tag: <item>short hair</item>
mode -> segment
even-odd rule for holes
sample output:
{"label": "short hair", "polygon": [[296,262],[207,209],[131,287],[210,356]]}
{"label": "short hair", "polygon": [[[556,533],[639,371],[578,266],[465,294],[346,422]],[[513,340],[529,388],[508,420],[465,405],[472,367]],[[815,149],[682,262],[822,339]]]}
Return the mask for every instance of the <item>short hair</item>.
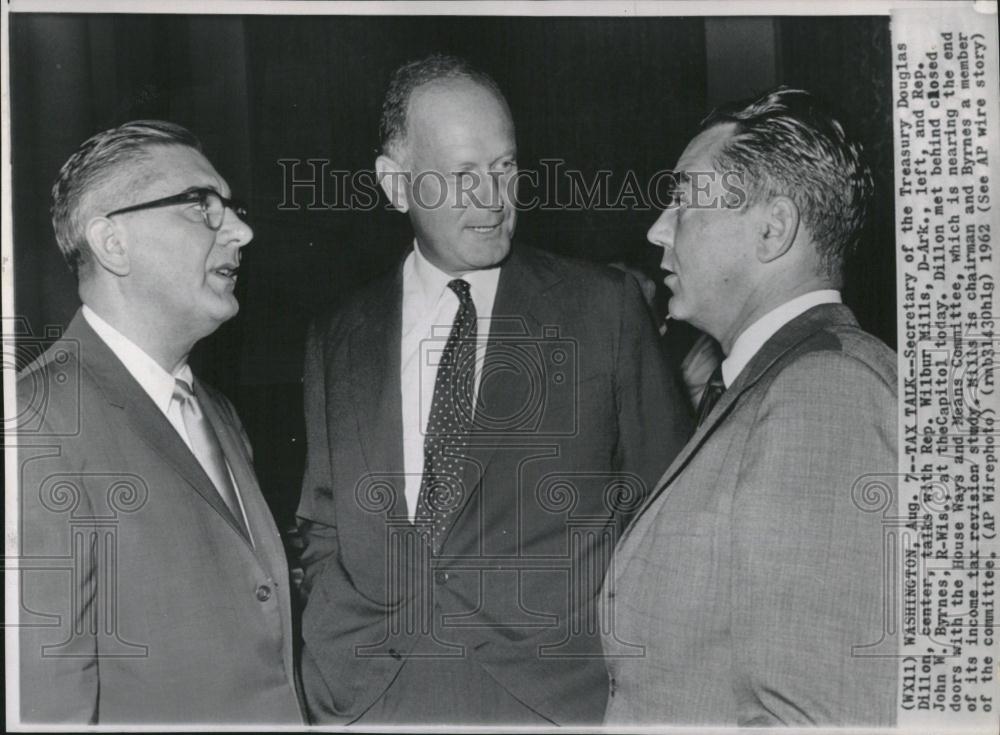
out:
{"label": "short hair", "polygon": [[397,68],[392,75],[383,101],[380,125],[380,136],[382,152],[390,156],[398,152],[398,147],[406,138],[408,131],[408,107],[414,93],[419,88],[430,83],[455,79],[466,79],[482,86],[495,95],[504,107],[509,109],[507,102],[496,81],[486,73],[475,68],[464,59],[451,55],[433,54],[424,58],[408,62]]}
{"label": "short hair", "polygon": [[89,212],[95,194],[107,188],[114,176],[124,168],[148,158],[150,147],[176,145],[202,150],[198,139],[184,127],[169,122],[156,120],[141,120],[130,122],[94,135],[82,144],[61,168],[52,189],[51,218],[58,246],[70,270],[79,277],[81,267],[90,259],[85,229],[88,220],[93,214]]}
{"label": "short hair", "polygon": [[787,196],[795,203],[816,244],[826,276],[839,280],[845,259],[855,252],[869,211],[874,187],[872,174],[860,144],[848,138],[842,126],[811,92],[781,86],[758,97],[727,104],[716,109],[701,122],[702,131],[721,124],[734,123],[737,128],[716,157],[715,166],[719,172],[734,170],[744,175],[749,205],[777,195]]}

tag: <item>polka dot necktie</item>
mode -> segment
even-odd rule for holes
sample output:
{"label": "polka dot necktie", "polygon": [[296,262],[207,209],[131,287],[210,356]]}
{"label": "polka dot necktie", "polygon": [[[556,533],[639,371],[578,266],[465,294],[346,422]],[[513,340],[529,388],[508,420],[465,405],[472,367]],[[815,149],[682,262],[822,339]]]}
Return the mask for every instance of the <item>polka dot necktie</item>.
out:
{"label": "polka dot necktie", "polygon": [[458,459],[468,442],[474,407],[477,317],[468,282],[456,278],[447,285],[459,298],[459,307],[439,362],[424,442],[424,470],[417,504],[416,521],[430,527],[432,549],[438,550],[452,518],[462,505],[464,490],[461,483],[461,464]]}
{"label": "polka dot necktie", "polygon": [[697,425],[700,426],[708,416],[715,405],[726,389],[722,375],[722,367],[720,363],[715,369],[709,379],[706,385],[699,403],[697,417]]}

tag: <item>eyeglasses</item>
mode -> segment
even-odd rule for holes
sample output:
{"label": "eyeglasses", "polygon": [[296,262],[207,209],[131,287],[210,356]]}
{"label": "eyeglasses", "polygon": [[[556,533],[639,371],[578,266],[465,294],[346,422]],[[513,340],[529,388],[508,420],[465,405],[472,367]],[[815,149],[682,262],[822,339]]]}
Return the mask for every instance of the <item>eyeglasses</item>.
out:
{"label": "eyeglasses", "polygon": [[232,209],[237,216],[244,220],[248,218],[248,210],[243,202],[223,197],[217,192],[211,188],[197,187],[178,194],[147,202],[133,205],[116,210],[106,214],[107,217],[143,210],[182,204],[197,204],[199,212],[205,223],[211,230],[216,231],[221,228],[224,218],[226,209]]}

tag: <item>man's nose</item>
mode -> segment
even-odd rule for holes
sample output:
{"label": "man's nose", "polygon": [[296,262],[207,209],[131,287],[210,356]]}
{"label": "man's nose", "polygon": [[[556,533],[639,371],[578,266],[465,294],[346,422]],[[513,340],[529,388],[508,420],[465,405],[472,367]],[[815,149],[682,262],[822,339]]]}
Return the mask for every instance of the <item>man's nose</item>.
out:
{"label": "man's nose", "polygon": [[647,234],[647,238],[649,242],[665,249],[672,249],[674,238],[676,211],[669,209],[661,213],[656,221],[649,230]]}
{"label": "man's nose", "polygon": [[467,202],[474,207],[493,210],[502,210],[505,204],[504,199],[504,184],[500,172],[487,170],[472,172],[468,181],[469,184]]}
{"label": "man's nose", "polygon": [[505,184],[502,173],[498,171],[491,171],[487,174],[489,181],[489,194],[488,205],[491,209],[498,210],[503,209],[506,191]]}
{"label": "man's nose", "polygon": [[253,230],[248,223],[238,216],[235,211],[230,208],[226,208],[224,215],[223,222],[217,234],[217,238],[222,244],[229,245],[233,245],[240,248],[248,244],[253,238],[254,234]]}

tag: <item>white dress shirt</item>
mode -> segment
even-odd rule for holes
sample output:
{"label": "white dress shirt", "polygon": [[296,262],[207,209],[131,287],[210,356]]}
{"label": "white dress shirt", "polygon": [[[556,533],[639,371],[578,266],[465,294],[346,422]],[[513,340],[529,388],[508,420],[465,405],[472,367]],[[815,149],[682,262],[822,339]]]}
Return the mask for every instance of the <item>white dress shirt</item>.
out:
{"label": "white dress shirt", "polygon": [[[403,280],[400,375],[402,403],[402,431],[404,455],[405,495],[410,522],[414,521],[424,467],[424,442],[439,362],[459,307],[458,296],[446,285],[455,278],[435,267],[421,254],[419,246],[415,241],[413,251],[403,264]],[[472,271],[460,277],[470,284],[470,294],[477,312],[477,342],[474,387],[477,396],[501,267],[494,268]]]}
{"label": "white dress shirt", "polygon": [[841,294],[834,289],[812,291],[788,301],[767,313],[748,327],[737,337],[729,354],[722,362],[722,375],[724,384],[728,388],[754,356],[773,335],[786,324],[817,305],[826,304],[842,303]]}
{"label": "white dress shirt", "polygon": [[[173,399],[176,378],[182,380],[193,388],[193,374],[189,365],[185,361],[171,375],[150,356],[86,305],[82,307],[83,317],[98,336],[111,350],[167,419],[190,449],[191,444],[179,405]],[[249,530],[241,494],[227,459],[227,466],[243,518],[245,527]]]}

